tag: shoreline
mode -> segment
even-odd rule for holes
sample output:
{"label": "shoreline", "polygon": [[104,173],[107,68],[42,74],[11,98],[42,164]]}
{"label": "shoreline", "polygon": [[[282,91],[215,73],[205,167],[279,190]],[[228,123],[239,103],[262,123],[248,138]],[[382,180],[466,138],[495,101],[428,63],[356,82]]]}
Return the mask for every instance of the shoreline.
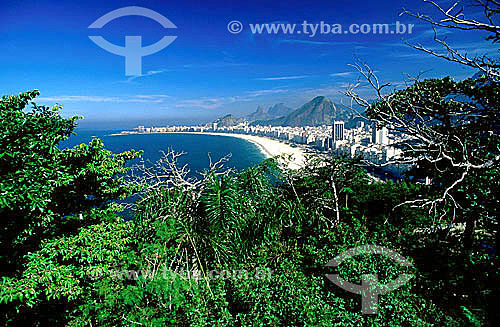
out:
{"label": "shoreline", "polygon": [[[284,155],[291,155],[291,160],[288,164],[288,168],[293,169],[298,169],[303,167],[305,163],[305,154],[304,150],[298,147],[293,147],[283,142],[273,139],[261,136],[257,136],[244,134],[228,133],[198,132],[159,132],[150,134],[183,134],[206,135],[232,137],[234,137],[242,139],[255,145],[261,152],[267,158]],[[118,133],[116,134],[110,134],[109,136],[131,135],[132,134],[141,135],[144,133],[130,133],[124,134]]]}

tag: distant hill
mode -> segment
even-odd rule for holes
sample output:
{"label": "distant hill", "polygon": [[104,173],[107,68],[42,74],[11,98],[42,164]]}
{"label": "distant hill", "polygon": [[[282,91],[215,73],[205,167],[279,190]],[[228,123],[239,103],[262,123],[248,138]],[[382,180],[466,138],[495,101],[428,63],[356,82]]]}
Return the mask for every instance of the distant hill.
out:
{"label": "distant hill", "polygon": [[282,103],[280,103],[273,106],[268,109],[268,114],[272,116],[274,117],[272,118],[277,118],[285,116],[291,113],[293,110],[292,108],[288,107]]}
{"label": "distant hill", "polygon": [[255,121],[252,125],[290,126],[316,126],[332,124],[334,120],[341,120],[346,121],[351,119],[350,111],[338,107],[334,104],[326,97],[322,96],[318,96],[309,102],[285,116],[278,118],[267,120],[261,120]]}
{"label": "distant hill", "polygon": [[290,113],[293,109],[288,107],[282,103],[280,103],[272,106],[267,109],[261,106],[258,106],[257,110],[246,117],[245,117],[248,121],[252,122],[258,120],[268,120],[285,116]]}
{"label": "distant hill", "polygon": [[217,119],[217,120],[213,121],[218,124],[219,127],[229,127],[234,126],[238,124],[238,119],[234,116],[231,114],[229,114],[225,116]]}
{"label": "distant hill", "polygon": [[246,117],[247,120],[251,122],[257,120],[265,120],[269,119],[276,118],[268,114],[268,112],[264,107],[260,106],[258,106],[257,110]]}

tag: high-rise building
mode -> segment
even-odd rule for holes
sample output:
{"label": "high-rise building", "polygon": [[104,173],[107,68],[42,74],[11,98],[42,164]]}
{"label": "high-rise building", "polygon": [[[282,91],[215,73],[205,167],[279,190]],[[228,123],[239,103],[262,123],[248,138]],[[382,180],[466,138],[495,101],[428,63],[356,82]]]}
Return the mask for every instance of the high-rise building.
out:
{"label": "high-rise building", "polygon": [[388,135],[388,129],[385,127],[378,128],[376,125],[372,125],[372,143],[378,144],[387,145],[389,144]]}
{"label": "high-rise building", "polygon": [[344,122],[342,121],[334,121],[332,128],[332,136],[333,142],[337,141],[341,141],[344,140]]}

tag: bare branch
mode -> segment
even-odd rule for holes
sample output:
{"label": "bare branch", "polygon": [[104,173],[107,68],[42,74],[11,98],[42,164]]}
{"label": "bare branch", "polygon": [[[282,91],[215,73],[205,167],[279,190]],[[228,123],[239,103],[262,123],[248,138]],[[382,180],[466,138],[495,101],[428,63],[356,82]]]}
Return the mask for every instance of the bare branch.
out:
{"label": "bare branch", "polygon": [[[474,142],[470,143],[456,135],[448,135],[448,129],[440,129],[432,128],[436,122],[434,116],[443,104],[426,97],[426,104],[407,98],[398,97],[396,102],[394,93],[385,94],[381,91],[387,84],[381,83],[372,70],[364,63],[353,65],[368,82],[375,95],[375,101],[381,106],[375,107],[367,100],[356,93],[355,87],[348,88],[344,93],[354,102],[371,112],[377,123],[387,127],[392,131],[406,136],[406,141],[400,144],[403,148],[401,154],[393,159],[383,164],[375,164],[367,160],[363,160],[363,164],[379,167],[400,164],[413,165],[425,162],[433,166],[435,170],[448,175],[452,179],[448,185],[444,185],[441,195],[436,198],[425,198],[407,201],[397,205],[394,209],[404,205],[421,208],[428,208],[430,213],[439,211],[439,221],[448,213],[448,208],[453,208],[453,212],[460,207],[453,194],[464,182],[467,176],[473,171],[481,171],[498,165],[500,161],[500,154],[487,160],[476,155]],[[475,118],[484,110],[480,105],[460,102],[462,105],[456,111],[447,113],[456,126]],[[413,85],[415,94],[420,94],[419,83]],[[398,105],[398,112],[393,106]]]}
{"label": "bare branch", "polygon": [[485,55],[469,57],[466,52],[461,52],[453,48],[443,39],[438,39],[435,27],[439,27],[469,31],[484,31],[490,34],[486,39],[495,43],[500,41],[500,25],[493,21],[494,16],[500,13],[500,5],[498,0],[476,0],[478,5],[482,7],[487,22],[481,22],[475,19],[467,18],[464,13],[464,7],[459,7],[460,1],[455,1],[447,10],[432,0],[422,0],[432,5],[442,17],[438,20],[426,15],[405,10],[400,15],[405,14],[414,17],[431,24],[434,30],[434,39],[447,53],[440,53],[420,44],[415,44],[405,43],[416,49],[429,54],[433,56],[474,68],[495,79],[500,79],[500,64],[498,60]]}
{"label": "bare branch", "polygon": [[129,176],[127,178],[127,183],[141,186],[141,190],[138,194],[142,196],[136,203],[127,205],[127,209],[147,200],[157,190],[161,188],[173,188],[185,191],[190,191],[195,196],[199,195],[203,186],[211,176],[229,175],[233,170],[230,168],[225,167],[225,163],[231,158],[230,154],[214,162],[209,154],[209,164],[208,169],[198,173],[200,177],[197,178],[190,176],[190,170],[187,164],[179,167],[178,160],[185,152],[178,153],[171,149],[163,153],[163,157],[154,163],[148,162],[148,165],[143,161],[131,168]]}

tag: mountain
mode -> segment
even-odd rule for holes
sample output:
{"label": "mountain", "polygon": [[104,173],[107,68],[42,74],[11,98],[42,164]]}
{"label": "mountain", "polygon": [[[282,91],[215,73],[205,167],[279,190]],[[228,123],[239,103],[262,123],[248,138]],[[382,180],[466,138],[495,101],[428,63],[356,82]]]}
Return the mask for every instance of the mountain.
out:
{"label": "mountain", "polygon": [[247,121],[264,120],[275,118],[277,118],[268,114],[268,110],[261,106],[258,106],[257,110],[246,117],[249,120]]}
{"label": "mountain", "polygon": [[291,126],[316,126],[332,124],[334,120],[343,120],[345,121],[351,119],[350,112],[346,109],[340,109],[327,98],[323,96],[319,96],[285,116],[279,118],[268,120],[259,120],[254,122],[253,125]]}
{"label": "mountain", "polygon": [[213,121],[219,125],[217,126],[224,127],[229,127],[234,126],[238,124],[238,119],[237,121],[236,117],[231,114],[226,115],[226,116],[219,118],[215,121]]}
{"label": "mountain", "polygon": [[285,116],[290,113],[293,109],[288,107],[282,103],[280,103],[272,106],[267,109],[261,106],[258,106],[257,110],[246,117],[247,120],[251,122],[258,120],[268,120]]}
{"label": "mountain", "polygon": [[292,108],[288,107],[282,103],[280,103],[273,106],[268,109],[268,114],[274,118],[277,118],[285,116],[292,112],[293,110]]}

